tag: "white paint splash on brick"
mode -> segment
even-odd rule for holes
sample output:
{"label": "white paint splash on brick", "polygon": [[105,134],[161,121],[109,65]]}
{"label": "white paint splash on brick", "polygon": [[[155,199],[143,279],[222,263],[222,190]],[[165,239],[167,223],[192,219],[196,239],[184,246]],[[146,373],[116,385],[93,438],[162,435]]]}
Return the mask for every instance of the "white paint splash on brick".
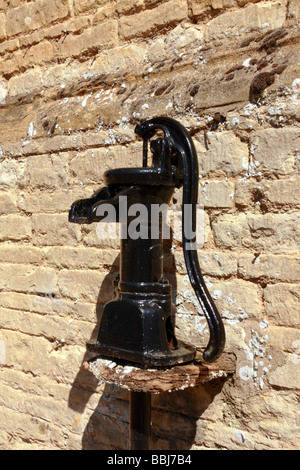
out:
{"label": "white paint splash on brick", "polygon": [[0,80],[0,105],[2,105],[6,103],[7,93],[7,88],[4,82]]}

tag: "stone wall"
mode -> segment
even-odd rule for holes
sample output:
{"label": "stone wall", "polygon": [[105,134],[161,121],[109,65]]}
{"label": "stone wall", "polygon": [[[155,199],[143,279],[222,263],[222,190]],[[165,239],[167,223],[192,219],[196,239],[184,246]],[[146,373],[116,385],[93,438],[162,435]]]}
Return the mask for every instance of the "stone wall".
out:
{"label": "stone wall", "polygon": [[[235,353],[237,359],[236,374],[231,378],[213,381],[195,389],[156,396],[153,400],[153,449],[299,449],[300,334],[299,330],[300,230],[299,160],[300,156],[299,117],[300,72],[299,61],[299,0],[0,0],[0,381],[0,449],[126,449],[128,436],[128,393],[110,385],[100,386],[82,364],[88,358],[85,345],[97,329],[97,321],[104,303],[112,297],[112,282],[118,269],[119,240],[98,240],[95,226],[81,226],[68,223],[68,207],[78,198],[91,196],[101,185],[106,168],[141,165],[142,146],[133,131],[137,121],[164,114],[180,121],[191,133],[198,152],[200,201],[205,206],[205,244],[198,252],[205,279],[225,321],[227,337],[226,352]],[[207,325],[197,306],[186,273],[180,241],[166,247],[166,271],[176,293],[178,336],[203,348],[207,342]],[[225,118],[217,122],[216,112]],[[180,190],[174,197],[180,202]]]}

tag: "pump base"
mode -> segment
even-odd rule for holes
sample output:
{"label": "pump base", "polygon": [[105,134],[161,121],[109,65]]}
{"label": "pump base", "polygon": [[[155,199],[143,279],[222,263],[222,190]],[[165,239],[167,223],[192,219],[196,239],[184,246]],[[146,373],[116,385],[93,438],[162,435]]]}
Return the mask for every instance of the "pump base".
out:
{"label": "pump base", "polygon": [[106,359],[117,359],[131,362],[131,363],[146,367],[153,368],[171,367],[176,365],[188,363],[193,361],[197,352],[193,347],[180,342],[175,350],[170,350],[167,354],[158,352],[148,353],[133,351],[122,349],[114,349],[106,345],[101,344],[97,341],[87,343],[87,348],[90,352],[94,352]]}
{"label": "pump base", "polygon": [[98,336],[96,341],[88,343],[87,349],[104,357],[128,361],[150,367],[165,367],[192,362],[196,354],[196,348],[177,341],[174,332],[174,324],[175,316],[171,309],[171,294],[144,294],[120,293],[120,298],[106,304],[102,316]]}

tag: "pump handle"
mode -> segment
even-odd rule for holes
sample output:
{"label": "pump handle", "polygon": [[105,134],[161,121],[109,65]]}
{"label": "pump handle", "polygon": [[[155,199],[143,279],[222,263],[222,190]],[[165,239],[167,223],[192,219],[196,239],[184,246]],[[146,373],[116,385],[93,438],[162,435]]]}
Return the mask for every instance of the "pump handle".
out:
{"label": "pump handle", "polygon": [[[205,362],[213,362],[221,355],[225,345],[225,329],[220,315],[208,290],[202,275],[199,263],[196,249],[189,249],[196,240],[188,238],[184,229],[190,222],[192,230],[188,233],[195,233],[196,229],[196,206],[198,198],[198,163],[197,154],[192,140],[187,130],[182,125],[172,118],[164,117],[157,117],[136,125],[135,132],[144,139],[149,139],[159,130],[164,131],[164,137],[169,145],[169,154],[171,159],[177,161],[174,157],[179,155],[181,158],[183,181],[182,233],[183,249],[185,261],[189,278],[209,326],[210,334],[209,342],[203,354],[203,358]],[[186,211],[184,207],[191,207],[191,213]],[[188,217],[192,217],[189,222]]]}

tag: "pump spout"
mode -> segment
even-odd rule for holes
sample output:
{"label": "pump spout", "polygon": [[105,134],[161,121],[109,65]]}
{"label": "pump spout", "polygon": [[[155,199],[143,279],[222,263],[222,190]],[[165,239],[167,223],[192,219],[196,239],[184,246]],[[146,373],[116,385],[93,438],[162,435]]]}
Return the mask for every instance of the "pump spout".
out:
{"label": "pump spout", "polygon": [[69,211],[69,222],[81,224],[89,224],[93,222],[99,222],[103,217],[98,210],[101,206],[105,204],[109,204],[113,206],[118,207],[119,201],[120,196],[126,196],[130,192],[134,191],[134,187],[130,186],[125,188],[119,187],[114,186],[116,185],[111,185],[103,188],[94,194],[91,198],[83,199],[78,200],[73,203]]}
{"label": "pump spout", "polygon": [[110,199],[111,195],[108,186],[101,189],[90,198],[86,199],[81,199],[74,202],[71,206],[69,213],[69,222],[81,224],[88,224],[93,222],[93,216],[95,211],[94,208],[100,204]]}

